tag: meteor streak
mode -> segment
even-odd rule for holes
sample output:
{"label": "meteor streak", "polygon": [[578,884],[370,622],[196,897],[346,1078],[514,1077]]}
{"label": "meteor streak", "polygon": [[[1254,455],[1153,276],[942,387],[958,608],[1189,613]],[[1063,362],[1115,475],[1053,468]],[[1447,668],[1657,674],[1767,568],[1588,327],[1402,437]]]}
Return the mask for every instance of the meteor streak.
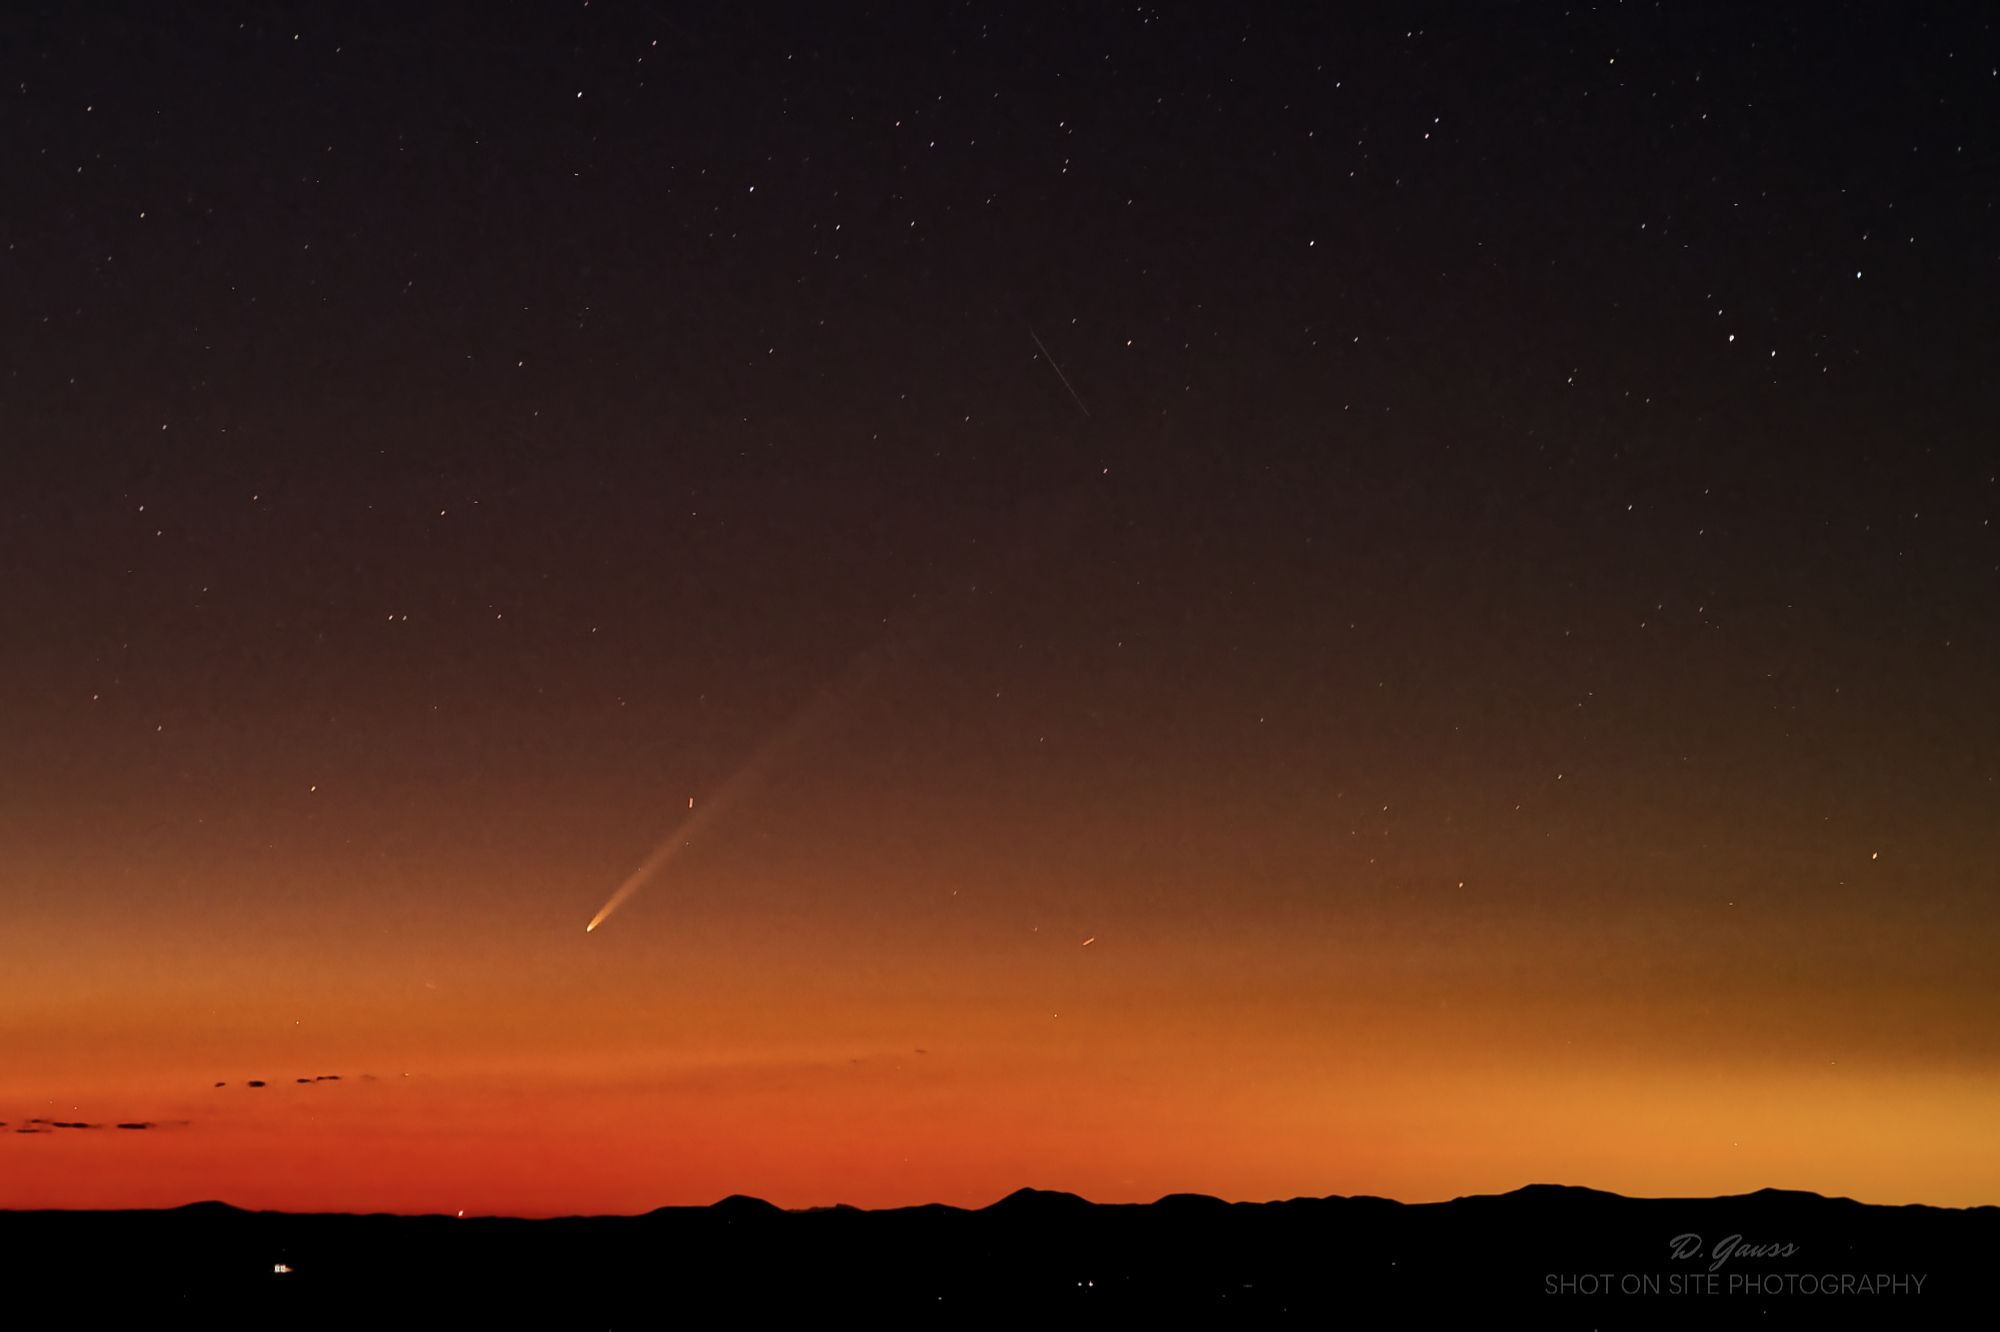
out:
{"label": "meteor streak", "polygon": [[1031,325],[1028,330],[1033,340],[1085,417],[1089,419],[1090,413],[1077,391]]}

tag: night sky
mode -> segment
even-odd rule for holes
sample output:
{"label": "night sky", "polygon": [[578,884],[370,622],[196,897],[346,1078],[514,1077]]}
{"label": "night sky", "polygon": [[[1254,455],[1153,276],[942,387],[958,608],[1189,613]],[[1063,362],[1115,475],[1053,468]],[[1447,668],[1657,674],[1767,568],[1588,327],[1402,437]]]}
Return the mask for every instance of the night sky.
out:
{"label": "night sky", "polygon": [[1414,1201],[1550,1181],[1657,1195],[1805,1188],[1878,1202],[1991,1203],[2000,1193],[2000,531],[2000,34],[1982,5],[717,5],[575,0],[549,5],[17,5],[0,30],[0,1207],[167,1206],[204,1198],[293,1210],[624,1212],[751,1192],[784,1205],[984,1203],[1025,1184],[1125,1200],[1375,1192]]}

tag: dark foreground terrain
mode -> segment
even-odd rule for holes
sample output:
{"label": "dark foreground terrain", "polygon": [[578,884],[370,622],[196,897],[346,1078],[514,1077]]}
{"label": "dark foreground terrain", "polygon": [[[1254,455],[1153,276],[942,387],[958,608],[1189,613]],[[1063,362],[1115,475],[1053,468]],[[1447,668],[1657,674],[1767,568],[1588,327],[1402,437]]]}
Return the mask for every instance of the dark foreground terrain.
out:
{"label": "dark foreground terrain", "polygon": [[95,1325],[105,1314],[158,1315],[178,1326],[383,1326],[496,1319],[506,1326],[639,1327],[792,1314],[948,1326],[1028,1318],[1064,1325],[1165,1317],[1190,1326],[1222,1322],[1369,1325],[1519,1317],[1535,1327],[1724,1326],[1980,1326],[1994,1313],[1991,1258],[2000,1248],[2000,1208],[1884,1207],[1777,1190],[1717,1199],[1635,1199],[1577,1188],[1534,1186],[1508,1194],[1416,1205],[1356,1196],[1237,1205],[1202,1196],[1172,1196],[1149,1205],[1095,1205],[1072,1195],[1025,1190],[979,1211],[934,1206],[872,1212],[843,1208],[788,1212],[747,1197],[633,1217],[542,1220],[251,1213],[213,1202],[163,1212],[0,1212],[0,1321],[20,1326]]}

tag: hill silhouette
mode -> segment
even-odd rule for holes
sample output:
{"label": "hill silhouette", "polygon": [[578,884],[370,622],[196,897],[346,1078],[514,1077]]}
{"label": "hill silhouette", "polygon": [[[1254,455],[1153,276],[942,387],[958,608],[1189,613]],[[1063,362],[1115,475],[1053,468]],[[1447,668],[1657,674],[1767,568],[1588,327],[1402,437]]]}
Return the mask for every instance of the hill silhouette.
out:
{"label": "hill silhouette", "polygon": [[1088,1201],[1073,1193],[1022,1188],[983,1209],[987,1212],[1023,1218],[1032,1217],[1049,1218],[1074,1215],[1093,1206]]}
{"label": "hill silhouette", "polygon": [[218,1202],[135,1212],[0,1212],[0,1276],[33,1306],[77,1316],[186,1313],[220,1325],[278,1320],[287,1326],[393,1314],[393,1319],[498,1317],[517,1325],[650,1326],[672,1317],[782,1316],[846,1311],[875,1319],[989,1320],[1030,1316],[1061,1323],[1142,1318],[1230,1322],[1330,1318],[1376,1322],[1521,1318],[1538,1327],[1726,1326],[1907,1327],[1959,1325],[1989,1301],[1988,1256],[2000,1247],[2000,1209],[1882,1206],[1774,1188],[1722,1198],[1647,1199],[1539,1183],[1510,1192],[1413,1205],[1375,1197],[1304,1197],[1258,1204],[1176,1193],[1149,1204],[1095,1204],[1074,1194],[1025,1188],[977,1210],[936,1204],[876,1211],[839,1206],[792,1211],[737,1194],[705,1207],[667,1207],[638,1216],[555,1219],[305,1215],[246,1211]]}

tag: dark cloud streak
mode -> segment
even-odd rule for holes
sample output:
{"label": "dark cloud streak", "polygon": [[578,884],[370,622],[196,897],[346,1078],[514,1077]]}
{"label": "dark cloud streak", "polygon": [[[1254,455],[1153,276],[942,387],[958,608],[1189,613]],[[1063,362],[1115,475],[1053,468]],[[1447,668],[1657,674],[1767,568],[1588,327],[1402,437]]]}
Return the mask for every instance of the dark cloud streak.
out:
{"label": "dark cloud streak", "polygon": [[[126,1131],[149,1131],[190,1126],[191,1120],[160,1121],[150,1120],[125,1120],[112,1122],[60,1121],[36,1117],[28,1120],[11,1130],[16,1134],[53,1134],[59,1130],[82,1131],[97,1131],[111,1129]],[[7,1121],[0,1121],[0,1129],[7,1128]]]}
{"label": "dark cloud streak", "polygon": [[[328,1075],[300,1076],[293,1079],[295,1085],[309,1085],[326,1082],[339,1082],[345,1080],[342,1075]],[[263,1088],[270,1084],[265,1079],[249,1079],[242,1084],[248,1088]],[[224,1081],[218,1081],[212,1084],[214,1089],[222,1089],[231,1085]],[[363,1074],[361,1078],[371,1081],[375,1080],[372,1076]]]}

